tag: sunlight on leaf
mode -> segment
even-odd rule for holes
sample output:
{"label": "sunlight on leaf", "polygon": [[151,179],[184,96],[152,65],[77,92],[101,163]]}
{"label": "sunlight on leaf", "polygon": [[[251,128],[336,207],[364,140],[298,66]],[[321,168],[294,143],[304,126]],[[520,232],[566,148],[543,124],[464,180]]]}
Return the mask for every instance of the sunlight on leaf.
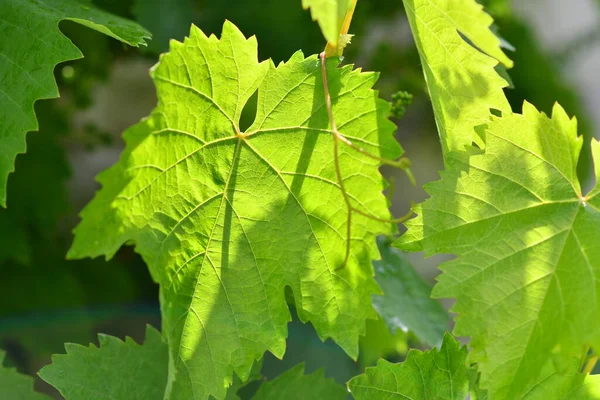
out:
{"label": "sunlight on leaf", "polygon": [[[457,259],[441,265],[443,272],[433,292],[433,296],[457,298],[454,310],[458,315],[454,334],[473,337],[471,360],[480,362],[481,382],[493,398],[513,399],[523,395],[526,386],[538,377],[541,365],[545,365],[554,349],[567,357],[580,354],[583,345],[594,345],[600,332],[600,299],[596,294],[600,289],[600,229],[600,191],[598,184],[587,196],[583,195],[575,172],[583,139],[576,134],[576,120],[569,118],[561,107],[556,105],[551,119],[526,102],[523,115],[517,114],[492,119],[485,132],[486,153],[468,158],[463,154],[448,158],[448,167],[440,180],[425,186],[431,198],[415,208],[417,217],[406,224],[409,230],[397,243],[406,250],[424,250],[426,254],[446,253],[457,254]],[[596,140],[592,142],[597,174],[600,161],[600,146]]]}
{"label": "sunlight on leaf", "polygon": [[[69,257],[112,256],[123,243],[134,243],[161,288],[163,331],[169,343],[171,359],[169,398],[205,399],[210,395],[222,399],[234,372],[245,381],[253,363],[268,350],[280,358],[284,353],[290,312],[283,293],[286,286],[291,287],[300,320],[311,322],[322,339],[332,338],[353,358],[358,357],[358,337],[365,332],[365,319],[375,317],[370,298],[380,290],[373,278],[372,260],[380,257],[374,238],[380,233],[392,234],[397,227],[365,216],[390,217],[383,191],[386,185],[378,170],[379,162],[344,144],[340,148],[339,162],[344,185],[353,205],[365,214],[353,214],[351,221],[338,183],[333,158],[333,136],[324,99],[320,62],[316,56],[305,58],[300,51],[276,68],[271,61],[258,62],[256,38],[246,39],[234,25],[226,21],[221,38],[207,37],[195,26],[184,43],[172,42],[170,51],[151,72],[157,87],[159,104],[150,116],[124,133],[127,146],[119,162],[98,177],[104,187],[84,210]],[[403,153],[393,136],[394,126],[387,118],[390,106],[371,89],[378,75],[352,70],[352,66],[337,67],[338,60],[328,59],[327,73],[338,130],[348,139],[370,152],[394,160]],[[258,90],[256,120],[244,133],[240,131],[239,120],[247,100]],[[350,259],[345,263],[348,222],[350,222]]]}

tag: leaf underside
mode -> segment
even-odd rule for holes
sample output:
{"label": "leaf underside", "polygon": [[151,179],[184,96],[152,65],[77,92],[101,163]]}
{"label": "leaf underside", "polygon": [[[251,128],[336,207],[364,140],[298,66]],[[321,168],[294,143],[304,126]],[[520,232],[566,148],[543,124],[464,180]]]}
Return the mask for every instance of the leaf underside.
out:
{"label": "leaf underside", "polygon": [[[513,399],[523,395],[526,386],[537,379],[541,365],[545,365],[553,351],[566,357],[579,356],[583,345],[596,345],[600,329],[600,279],[600,188],[598,183],[587,196],[583,196],[575,172],[583,139],[577,137],[575,120],[571,120],[557,104],[550,119],[525,102],[523,115],[517,114],[492,119],[485,130],[486,147],[485,154],[468,157],[463,153],[449,158],[448,169],[441,174],[441,180],[425,186],[431,198],[415,208],[418,217],[406,223],[409,230],[397,243],[405,250],[424,250],[426,254],[456,253],[457,259],[441,265],[443,272],[433,292],[434,297],[456,297],[457,302],[453,310],[459,314],[456,320],[455,335],[472,337],[472,360],[480,363],[482,386],[489,389],[491,398]],[[592,146],[597,175],[600,171],[600,143],[593,139]]]}
{"label": "leaf underside", "polygon": [[[490,31],[489,27],[493,21],[474,0],[403,0],[406,12],[420,57],[426,81],[431,98],[443,152],[461,151],[474,142],[483,148],[484,144],[473,128],[486,123],[491,109],[510,112],[511,108],[502,91],[508,84],[494,69],[499,61],[510,68],[512,62],[505,56],[500,47],[500,40]],[[460,34],[468,38],[473,45],[466,42]]]}
{"label": "leaf underside", "polygon": [[[305,58],[299,51],[287,62],[276,67],[269,61],[258,63],[256,38],[245,39],[233,24],[225,22],[221,39],[206,36],[194,26],[189,39],[171,44],[171,50],[152,71],[160,102],[150,117],[125,132],[126,148],[118,164],[98,176],[103,188],[83,212],[69,257],[112,255],[123,243],[132,242],[146,261],[154,279],[161,285],[163,332],[168,341],[171,359],[168,398],[206,399],[209,395],[222,399],[235,371],[245,381],[254,360],[268,350],[280,358],[283,354],[290,315],[283,291],[287,285],[292,289],[299,318],[312,322],[321,338],[333,338],[352,358],[357,356],[359,335],[364,332],[365,318],[374,317],[370,296],[378,291],[370,261],[379,257],[374,235],[395,232],[393,225],[347,211],[333,163],[333,137],[324,101],[321,67],[316,56]],[[335,117],[340,133],[370,152],[388,158],[398,158],[403,152],[393,137],[394,126],[387,118],[390,106],[371,89],[378,75],[360,72],[349,66],[337,68],[337,60],[332,59],[326,64]],[[341,144],[338,163],[352,205],[368,215],[389,218],[386,199],[381,192],[386,186],[378,171],[379,162]],[[257,118],[246,132],[240,132],[239,119],[247,100],[258,90]],[[343,264],[349,231],[351,253],[347,264]]]}
{"label": "leaf underside", "polygon": [[25,133],[39,129],[33,106],[37,100],[54,98],[58,97],[58,90],[53,74],[54,67],[59,63],[80,58],[82,54],[72,42],[59,31],[58,25],[61,20],[70,20],[89,27],[123,42],[136,47],[144,44],[144,40],[149,38],[150,34],[137,24],[93,7],[89,2],[73,0],[3,0],[0,5],[0,90],[0,205],[6,206],[6,190],[8,175],[13,171],[16,155],[26,151]]}
{"label": "leaf underside", "polygon": [[435,400],[464,400],[468,394],[469,386],[469,370],[466,364],[467,352],[466,346],[461,347],[459,343],[449,334],[445,334],[442,345],[440,349],[434,348],[428,351],[411,350],[408,354],[406,359],[403,363],[394,364],[382,359],[378,363],[376,367],[367,368],[364,374],[354,378],[347,384],[355,400],[381,400],[404,399]]}

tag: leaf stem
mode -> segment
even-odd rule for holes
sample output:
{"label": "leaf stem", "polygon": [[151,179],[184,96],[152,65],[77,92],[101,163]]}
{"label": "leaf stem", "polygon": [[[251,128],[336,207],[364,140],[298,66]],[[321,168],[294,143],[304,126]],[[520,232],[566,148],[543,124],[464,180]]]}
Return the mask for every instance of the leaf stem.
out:
{"label": "leaf stem", "polygon": [[344,261],[342,267],[345,266],[350,256],[351,235],[352,213],[354,212],[368,218],[382,222],[398,224],[403,222],[412,216],[412,210],[402,217],[394,219],[387,219],[378,217],[352,206],[349,195],[345,188],[339,161],[339,141],[364,155],[377,160],[382,164],[397,166],[401,168],[409,168],[410,162],[406,157],[396,161],[385,159],[372,154],[359,147],[357,147],[338,131],[333,112],[331,98],[328,85],[326,66],[326,53],[325,51],[320,54],[321,70],[326,108],[334,139],[334,162],[336,175],[348,213],[347,221],[346,240],[346,249]]}

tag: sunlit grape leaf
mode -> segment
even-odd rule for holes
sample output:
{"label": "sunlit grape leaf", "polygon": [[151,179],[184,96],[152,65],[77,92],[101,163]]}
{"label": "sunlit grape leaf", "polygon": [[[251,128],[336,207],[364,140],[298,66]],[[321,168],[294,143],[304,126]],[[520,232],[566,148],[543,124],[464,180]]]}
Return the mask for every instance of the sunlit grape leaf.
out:
{"label": "sunlit grape leaf", "polygon": [[13,0],[3,0],[0,5],[0,99],[0,205],[6,206],[6,189],[8,174],[14,170],[14,162],[17,154],[26,152],[25,137],[26,132],[39,129],[33,107],[36,100],[58,97],[58,91],[53,74],[54,67],[61,62],[82,58],[82,53],[58,30],[58,25],[61,20],[70,20],[96,30],[130,45],[137,46],[144,44],[144,40],[149,38],[149,33],[139,25],[95,8],[88,1],[66,0],[37,0],[33,1]]}
{"label": "sunlit grape leaf", "polygon": [[252,400],[265,400],[278,399],[295,400],[314,399],[343,400],[347,397],[347,392],[344,387],[338,384],[332,379],[325,378],[324,374],[324,370],[319,370],[305,376],[304,370],[305,368],[304,364],[299,364],[283,373],[273,380],[262,384]]}
{"label": "sunlit grape leaf", "polygon": [[536,382],[531,382],[526,389],[524,397],[519,397],[519,400],[546,400],[550,399],[565,400],[595,400],[600,399],[600,375],[591,375],[580,373],[580,360],[576,358],[572,360],[564,371],[557,371],[552,362],[547,363],[541,372],[539,377]]}
{"label": "sunlit grape leaf", "polygon": [[[333,338],[352,358],[358,355],[358,336],[364,332],[365,318],[374,317],[370,294],[380,291],[373,277],[372,260],[379,257],[374,235],[396,231],[391,224],[363,216],[390,217],[382,191],[386,185],[377,168],[380,162],[344,144],[339,147],[340,173],[352,207],[362,211],[349,213],[336,174],[333,152],[333,136],[324,99],[320,62],[316,56],[306,58],[299,52],[276,68],[271,61],[258,63],[256,38],[246,39],[233,24],[226,22],[220,40],[194,27],[184,44],[176,42],[151,72],[158,91],[159,104],[150,117],[123,134],[128,145],[119,162],[99,177],[104,187],[82,213],[83,220],[77,229],[70,257],[112,255],[123,243],[134,243],[161,288],[163,332],[169,342],[171,358],[168,398],[205,399],[209,394],[222,399],[234,371],[245,381],[253,363],[267,350],[278,356],[283,356],[290,315],[284,293],[285,286],[291,287],[300,319],[311,322],[321,338]],[[338,60],[330,59],[326,67],[337,125],[342,134],[369,152],[394,159],[403,153],[393,136],[394,126],[387,118],[390,106],[371,89],[378,75],[353,71],[351,66],[337,68]],[[247,100],[258,89],[257,115],[253,124],[242,133],[238,122]],[[351,252],[344,263],[348,242]]]}
{"label": "sunlit grape leaf", "polygon": [[34,381],[32,377],[18,373],[14,368],[3,367],[5,355],[4,351],[0,350],[0,399],[15,400],[51,400],[48,396],[35,392],[33,387]]}
{"label": "sunlit grape leaf", "polygon": [[382,260],[373,262],[376,274],[376,279],[383,291],[383,296],[373,296],[373,305],[386,322],[391,331],[394,332],[399,329],[405,332],[410,331],[425,343],[431,346],[440,345],[445,332],[449,329],[450,317],[438,301],[430,298],[431,288],[418,274],[405,256],[399,250],[392,248],[386,237],[379,237],[378,242]]}
{"label": "sunlit grape leaf", "polygon": [[356,400],[416,399],[423,400],[464,400],[468,394],[469,386],[469,369],[466,364],[467,350],[465,346],[461,348],[460,344],[449,334],[445,334],[441,348],[436,348],[423,352],[414,349],[409,352],[405,361],[397,364],[391,363],[385,360],[380,360],[376,367],[367,368],[364,374],[358,376],[348,382],[348,388]]}
{"label": "sunlit grape leaf", "polygon": [[[551,119],[525,102],[524,113],[492,118],[485,132],[486,149],[483,155],[449,157],[449,165],[441,180],[425,186],[431,198],[415,208],[418,217],[406,223],[409,231],[399,239],[399,245],[406,250],[424,250],[426,254],[443,253],[457,254],[457,259],[441,265],[443,273],[433,292],[433,296],[457,298],[455,335],[472,337],[472,360],[480,362],[481,385],[489,390],[490,398],[513,399],[524,394],[525,387],[536,378],[554,350],[563,356],[579,355],[583,346],[593,344],[600,333],[600,298],[595,294],[599,291],[600,259],[600,188],[598,183],[589,195],[583,195],[576,174],[576,166],[583,141],[577,137],[576,121],[569,118],[560,106],[556,105]],[[594,140],[592,145],[596,162],[596,175],[600,172],[600,143]]]}
{"label": "sunlit grape leaf", "polygon": [[[491,109],[510,112],[510,107],[502,90],[508,83],[498,75],[494,68],[499,61],[508,66],[513,65],[500,48],[500,40],[488,29],[493,20],[474,0],[403,0],[406,11],[419,53],[431,99],[444,154],[456,150],[461,151],[473,142],[483,145],[473,127],[486,123]],[[477,49],[463,39],[460,34],[464,35]]]}
{"label": "sunlit grape leaf", "polygon": [[66,400],[112,399],[119,400],[162,400],[167,382],[168,350],[159,332],[148,325],[144,345],[139,345],[128,337],[124,342],[113,336],[99,335],[100,348],[93,345],[88,347],[70,343],[65,344],[66,354],[52,356],[52,363],[38,372],[41,378],[59,390]]}
{"label": "sunlit grape leaf", "polygon": [[333,44],[337,44],[346,13],[350,9],[353,0],[302,0],[302,6],[306,9],[310,8],[311,15],[313,20],[317,21],[321,29],[326,40]]}

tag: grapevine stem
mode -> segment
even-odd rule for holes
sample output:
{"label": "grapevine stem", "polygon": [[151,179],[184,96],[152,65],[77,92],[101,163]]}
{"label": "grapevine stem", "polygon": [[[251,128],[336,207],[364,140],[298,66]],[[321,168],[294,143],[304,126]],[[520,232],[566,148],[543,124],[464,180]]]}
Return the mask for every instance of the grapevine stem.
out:
{"label": "grapevine stem", "polygon": [[593,370],[598,360],[598,356],[592,356],[587,362],[585,368],[583,369],[583,373],[586,374],[590,374]]}
{"label": "grapevine stem", "polygon": [[402,223],[412,216],[412,211],[399,218],[393,219],[385,219],[372,215],[352,206],[349,196],[345,188],[339,161],[339,141],[345,144],[349,147],[373,159],[378,160],[381,164],[385,164],[395,166],[402,168],[409,168],[410,162],[405,158],[395,161],[382,158],[372,154],[359,147],[356,146],[339,132],[333,114],[331,99],[328,84],[326,66],[326,53],[322,52],[320,55],[322,77],[325,101],[328,116],[334,138],[334,162],[336,175],[348,213],[347,220],[347,235],[345,256],[343,266],[345,266],[350,256],[351,235],[352,213],[354,212],[368,218],[382,222],[391,223]]}

